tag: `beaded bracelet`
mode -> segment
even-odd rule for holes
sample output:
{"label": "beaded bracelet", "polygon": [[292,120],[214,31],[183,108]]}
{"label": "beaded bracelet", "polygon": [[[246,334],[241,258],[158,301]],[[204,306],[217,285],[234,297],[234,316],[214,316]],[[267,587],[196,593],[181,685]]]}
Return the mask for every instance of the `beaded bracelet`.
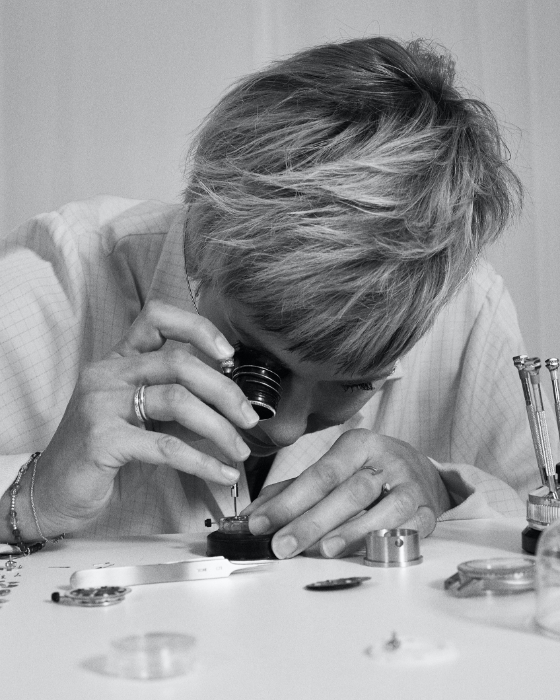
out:
{"label": "beaded bracelet", "polygon": [[42,544],[44,545],[49,542],[52,543],[56,543],[65,538],[65,534],[63,533],[53,538],[49,539],[45,537],[41,529],[34,501],[34,489],[37,465],[41,453],[38,453],[36,458],[33,461],[33,465],[30,492],[30,501],[36,528],[42,540]]}
{"label": "beaded bracelet", "polygon": [[8,516],[13,536],[15,540],[15,544],[23,555],[28,555],[42,549],[45,543],[41,542],[27,543],[23,541],[17,520],[17,512],[15,506],[17,493],[18,494],[23,476],[31,464],[36,462],[41,453],[36,451],[31,456],[27,462],[20,468],[16,477],[9,490],[10,496],[10,508]]}

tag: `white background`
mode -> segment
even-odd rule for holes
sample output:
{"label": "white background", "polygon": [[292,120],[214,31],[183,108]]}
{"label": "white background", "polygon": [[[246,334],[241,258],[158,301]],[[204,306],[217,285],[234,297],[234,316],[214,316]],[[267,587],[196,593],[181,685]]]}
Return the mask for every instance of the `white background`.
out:
{"label": "white background", "polygon": [[178,201],[183,183],[182,162],[192,131],[232,81],[272,59],[316,43],[379,34],[408,39],[421,36],[445,45],[455,56],[461,81],[493,107],[506,130],[514,165],[528,190],[524,216],[490,254],[515,299],[529,353],[546,357],[560,354],[557,270],[560,260],[560,48],[560,3],[556,0],[0,0],[0,227],[9,229],[34,214],[56,208],[68,201],[100,194]]}

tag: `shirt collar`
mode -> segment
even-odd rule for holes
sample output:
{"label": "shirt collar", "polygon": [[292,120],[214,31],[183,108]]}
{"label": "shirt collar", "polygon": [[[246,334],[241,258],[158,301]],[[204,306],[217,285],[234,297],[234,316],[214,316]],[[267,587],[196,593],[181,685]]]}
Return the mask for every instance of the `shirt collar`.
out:
{"label": "shirt collar", "polygon": [[191,299],[188,289],[184,251],[184,227],[186,216],[186,208],[182,208],[173,221],[166,236],[146,301],[156,299],[190,312],[196,312]]}
{"label": "shirt collar", "polygon": [[398,359],[395,363],[395,367],[393,372],[392,373],[387,379],[387,381],[398,379],[402,378],[404,375],[404,371],[402,362]]}

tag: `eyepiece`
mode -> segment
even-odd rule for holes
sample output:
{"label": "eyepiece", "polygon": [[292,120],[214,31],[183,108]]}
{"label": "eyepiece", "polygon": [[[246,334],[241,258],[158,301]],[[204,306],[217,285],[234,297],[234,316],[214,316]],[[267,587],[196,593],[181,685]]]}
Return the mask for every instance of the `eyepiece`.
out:
{"label": "eyepiece", "polygon": [[261,420],[271,419],[276,413],[281,394],[281,382],[283,370],[277,363],[262,355],[257,351],[242,347],[235,355],[235,366],[231,374],[231,378],[242,390]]}

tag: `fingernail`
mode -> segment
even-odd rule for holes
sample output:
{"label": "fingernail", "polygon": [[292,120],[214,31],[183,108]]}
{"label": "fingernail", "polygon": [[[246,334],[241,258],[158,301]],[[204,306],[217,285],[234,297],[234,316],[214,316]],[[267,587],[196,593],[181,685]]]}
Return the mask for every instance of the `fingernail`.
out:
{"label": "fingernail", "polygon": [[320,548],[321,552],[325,557],[330,558],[335,557],[344,550],[346,546],[346,542],[342,537],[338,536],[334,536],[323,540],[320,544]]}
{"label": "fingernail", "polygon": [[239,471],[237,469],[227,466],[222,466],[221,469],[222,474],[230,481],[237,482],[240,475]]}
{"label": "fingernail", "polygon": [[250,530],[253,535],[263,535],[268,533],[271,527],[271,523],[267,517],[262,515],[259,515],[249,518],[249,526]]}
{"label": "fingernail", "polygon": [[223,336],[218,336],[216,339],[215,344],[220,354],[223,359],[227,359],[233,356],[235,351],[233,347],[229,343]]}
{"label": "fingernail", "polygon": [[272,547],[274,553],[278,559],[286,558],[293,554],[298,549],[298,543],[295,537],[289,535],[285,535],[273,540]]}
{"label": "fingernail", "polygon": [[256,424],[259,420],[259,416],[253,408],[248,402],[243,402],[241,406],[241,410],[244,417],[248,423],[248,424],[252,426]]}
{"label": "fingernail", "polygon": [[236,441],[236,447],[241,460],[246,460],[250,455],[251,451],[247,444],[239,437],[237,437],[235,443]]}

